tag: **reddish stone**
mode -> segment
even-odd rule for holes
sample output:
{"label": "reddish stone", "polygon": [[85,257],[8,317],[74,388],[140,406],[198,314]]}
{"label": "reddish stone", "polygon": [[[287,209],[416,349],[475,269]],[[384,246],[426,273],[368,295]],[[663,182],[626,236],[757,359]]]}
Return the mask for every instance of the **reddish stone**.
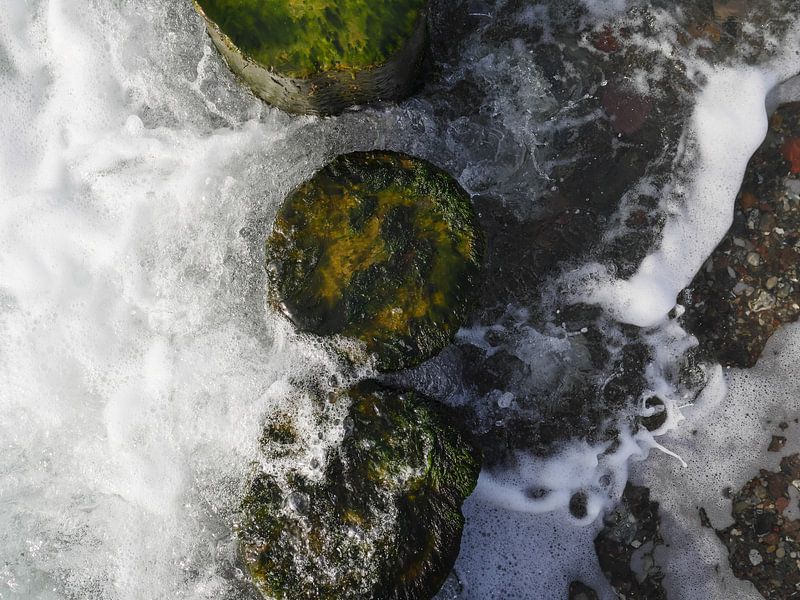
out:
{"label": "reddish stone", "polygon": [[780,473],[776,473],[766,472],[764,476],[767,482],[767,488],[769,497],[773,499],[783,497],[786,492],[786,485],[784,476]]}
{"label": "reddish stone", "polygon": [[612,119],[612,126],[618,132],[629,136],[639,130],[646,121],[652,110],[653,104],[652,99],[628,90],[621,89],[612,85],[604,90],[601,99],[602,104],[607,113]]}
{"label": "reddish stone", "polygon": [[789,138],[784,143],[781,149],[782,154],[786,160],[790,163],[790,169],[793,174],[800,174],[800,138]]}
{"label": "reddish stone", "polygon": [[595,48],[606,53],[610,53],[618,51],[621,47],[618,41],[614,35],[610,27],[606,26],[602,31],[597,33],[593,36],[592,43]]}
{"label": "reddish stone", "polygon": [[779,256],[779,263],[782,269],[788,269],[795,265],[800,260],[800,256],[797,252],[792,249],[788,248],[780,249]]}
{"label": "reddish stone", "polygon": [[637,210],[630,215],[626,222],[626,226],[633,228],[640,228],[644,227],[648,225],[648,221],[647,214],[643,211]]}
{"label": "reddish stone", "polygon": [[715,15],[719,18],[725,20],[725,19],[734,18],[738,19],[746,16],[750,5],[749,0],[714,0],[713,4]]}
{"label": "reddish stone", "polygon": [[754,208],[758,205],[758,198],[753,194],[749,192],[744,192],[741,197],[740,200],[741,205],[744,210],[748,210]]}

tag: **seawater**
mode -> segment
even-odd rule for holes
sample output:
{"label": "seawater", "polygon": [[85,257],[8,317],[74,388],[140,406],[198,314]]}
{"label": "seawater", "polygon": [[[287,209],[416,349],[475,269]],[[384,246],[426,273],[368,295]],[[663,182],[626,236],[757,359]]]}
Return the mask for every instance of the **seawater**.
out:
{"label": "seawater", "polygon": [[[487,98],[486,120],[448,122],[425,97],[327,119],[291,117],[262,105],[236,82],[214,51],[188,1],[6,0],[0,17],[0,598],[54,599],[253,598],[239,561],[231,529],[265,418],[289,411],[304,428],[310,442],[291,468],[309,468],[338,441],[341,431],[320,429],[303,386],[336,386],[367,373],[347,372],[325,345],[297,334],[264,307],[263,242],[278,205],[287,192],[338,153],[375,148],[398,149],[427,158],[452,172],[470,192],[509,193],[523,209],[544,183],[532,177],[553,101],[534,61],[513,45],[494,47],[476,33],[461,60],[442,75],[455,81],[469,71],[497,93]],[[642,458],[659,445],[652,436],[629,436],[615,457],[599,459],[603,449],[577,442],[560,455],[499,478],[486,475],[465,508],[468,522],[457,570],[462,598],[550,598],[562,594],[567,582],[579,575],[609,597],[590,544],[609,496],[594,495],[586,522],[576,524],[564,508],[574,486],[592,486],[605,470],[616,473],[616,493],[624,484],[631,458]],[[749,381],[783,390],[793,370],[734,374],[729,397],[721,370],[715,371],[706,394],[709,418],[674,408],[667,429],[679,427],[660,441],[689,464],[667,455],[636,467],[666,506],[677,506],[683,493],[676,481],[710,471],[743,482],[744,470],[723,460],[716,446],[697,448],[684,444],[679,419],[699,419],[711,439],[731,424],[717,414],[725,402],[754,407]],[[736,192],[727,188],[701,211],[675,212],[669,262],[687,269],[679,248],[698,258],[714,247],[708,240],[728,227],[716,213]],[[686,346],[686,336],[664,320],[670,307],[663,300],[686,282],[668,267],[654,269],[660,301],[637,312],[659,338],[666,364]],[[773,83],[792,74],[782,65],[755,75],[749,102],[735,107],[755,124],[738,139],[719,138],[741,166],[762,134],[764,97]],[[623,312],[650,292],[652,283],[620,294],[619,283],[604,276],[585,279],[581,292]],[[730,108],[711,86],[695,129],[699,136],[719,135]],[[554,490],[546,506],[517,503],[519,481],[548,481]],[[797,356],[794,329],[773,345],[779,356]],[[599,19],[625,9],[624,2],[593,2],[592,13]],[[474,3],[473,11],[492,19],[492,3]],[[714,582],[707,570],[686,568],[701,582]],[[666,581],[678,589],[685,585],[677,572]],[[706,220],[714,227],[711,234],[695,225]],[[720,73],[719,87],[736,73]]]}

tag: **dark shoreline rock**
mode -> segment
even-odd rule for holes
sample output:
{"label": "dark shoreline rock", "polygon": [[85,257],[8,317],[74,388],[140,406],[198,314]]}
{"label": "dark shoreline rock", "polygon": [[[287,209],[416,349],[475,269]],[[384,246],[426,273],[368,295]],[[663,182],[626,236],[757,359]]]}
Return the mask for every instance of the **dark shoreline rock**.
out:
{"label": "dark shoreline rock", "polygon": [[[257,473],[242,503],[243,520],[237,529],[242,555],[258,589],[266,596],[284,599],[345,599],[426,600],[434,596],[448,576],[457,557],[464,520],[459,507],[476,485],[480,464],[480,457],[450,420],[444,409],[417,394],[397,392],[370,381],[338,394],[334,402],[352,402],[343,443],[329,456],[323,478],[312,478],[300,472],[290,473],[283,481],[263,471]],[[268,451],[278,451],[291,441],[292,432],[280,427],[266,430],[263,442]]]}
{"label": "dark shoreline rock", "polygon": [[[650,500],[650,491],[647,487],[635,486],[629,482],[616,509],[604,518],[604,528],[597,536],[594,543],[597,556],[602,570],[611,585],[620,597],[630,600],[664,600],[668,597],[662,583],[664,575],[652,557],[656,547],[664,544],[660,530],[659,503]],[[640,562],[644,571],[642,575],[637,575],[632,562],[636,554],[640,554]]]}
{"label": "dark shoreline rock", "polygon": [[783,324],[796,321],[800,315],[800,153],[795,155],[795,148],[800,149],[800,102],[780,107],[770,120],[770,128],[765,141],[750,161],[736,204],[733,226],[679,300],[686,305],[685,321],[688,330],[697,336],[706,355],[728,366],[749,367],[755,365],[771,335]]}
{"label": "dark shoreline rock", "polygon": [[[784,456],[778,472],[762,470],[733,496],[731,513],[735,522],[727,528],[715,531],[728,550],[730,565],[736,577],[752,582],[763,597],[769,600],[780,600],[796,597],[800,591],[800,519],[794,519],[790,517],[791,488],[796,499],[800,482],[800,455]],[[712,527],[705,510],[700,508],[701,522],[708,527]],[[792,508],[797,511],[800,507],[796,505]]]}

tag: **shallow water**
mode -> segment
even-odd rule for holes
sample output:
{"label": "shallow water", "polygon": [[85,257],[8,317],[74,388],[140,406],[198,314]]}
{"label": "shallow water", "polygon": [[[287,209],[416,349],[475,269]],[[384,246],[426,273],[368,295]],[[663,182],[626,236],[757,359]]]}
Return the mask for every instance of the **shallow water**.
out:
{"label": "shallow water", "polygon": [[[580,113],[583,89],[573,88],[574,104],[565,103],[521,37],[497,41],[493,20],[513,15],[514,27],[530,27],[546,12],[543,7],[514,8],[513,3],[465,2],[442,8],[438,32],[455,13],[458,44],[441,41],[436,83],[401,105],[376,107],[330,119],[291,117],[263,105],[238,85],[212,47],[188,1],[6,0],[0,23],[0,347],[0,598],[254,598],[239,561],[231,528],[265,417],[289,409],[312,440],[291,465],[265,465],[307,469],[342,433],[334,427],[317,431],[314,404],[303,395],[303,386],[331,387],[364,375],[344,368],[323,344],[296,334],[264,305],[263,242],[278,204],[287,192],[339,152],[385,147],[421,156],[452,172],[475,197],[478,210],[491,210],[497,197],[519,219],[546,212],[543,193],[557,183],[546,178],[562,157],[552,155],[549,143],[592,116]],[[614,455],[598,458],[608,444],[577,441],[550,461],[534,459],[516,471],[486,473],[465,508],[468,522],[457,570],[464,583],[460,598],[551,598],[578,574],[607,594],[591,546],[600,512],[622,492],[630,457],[643,457],[657,445],[651,434],[639,432]],[[798,72],[778,54],[772,65],[747,68],[755,81],[733,119],[755,120],[740,136],[715,138],[728,115],[726,80],[742,71],[721,71],[696,111],[695,136],[727,152],[700,163],[695,183],[704,189],[724,179],[727,186],[698,211],[670,208],[665,261],[653,260],[630,292],[588,260],[572,262],[563,279],[575,296],[593,298],[637,324],[657,325],[645,335],[660,351],[648,370],[648,383],[670,400],[670,419],[663,429],[679,428],[663,443],[685,459],[693,473],[708,472],[709,448],[684,448],[680,394],[671,389],[668,375],[692,340],[666,317],[676,295],[728,226],[719,214],[736,193],[732,182],[760,140],[765,96],[774,83]],[[581,360],[579,344],[560,334],[524,325],[505,346],[537,369],[525,388],[540,393]],[[666,505],[679,502],[680,461],[666,456],[637,465],[636,475],[651,483]],[[729,401],[753,407],[747,382],[762,376],[781,390],[797,345],[777,345],[783,370],[734,375]],[[472,400],[459,385],[421,371],[408,379],[454,405]],[[564,509],[578,488],[592,490],[588,516],[579,525]],[[544,504],[520,500],[532,481],[554,490]],[[593,2],[589,20],[624,11],[623,2]],[[708,398],[720,399],[724,387],[719,370],[709,366]],[[712,416],[703,422],[712,432],[731,431],[727,420]],[[485,335],[485,323],[461,332],[462,343]],[[707,571],[697,570],[697,581],[716,582]],[[709,598],[704,592],[685,592],[678,597]]]}

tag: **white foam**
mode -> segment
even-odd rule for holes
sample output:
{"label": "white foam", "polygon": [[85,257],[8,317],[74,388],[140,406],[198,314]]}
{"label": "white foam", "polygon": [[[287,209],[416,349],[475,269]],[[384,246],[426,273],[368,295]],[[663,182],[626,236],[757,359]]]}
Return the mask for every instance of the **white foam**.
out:
{"label": "white foam", "polygon": [[284,322],[264,310],[263,232],[248,233],[255,224],[267,222],[279,198],[323,161],[324,148],[285,147],[285,138],[304,125],[277,114],[251,119],[263,109],[228,76],[222,63],[207,65],[208,41],[189,4],[147,2],[115,7],[58,0],[32,4],[17,0],[5,3],[0,18],[0,140],[0,506],[0,598],[203,598],[242,597],[231,523],[257,447],[264,418],[282,411],[295,416],[308,445],[298,456],[324,458],[326,444],[336,443],[339,431],[318,430],[300,391],[289,392],[288,377],[324,383],[341,368],[325,349],[293,334]]}
{"label": "white foam", "polygon": [[623,14],[628,8],[630,4],[629,0],[581,0],[583,5],[586,7],[592,17],[600,19],[606,19]]}
{"label": "white foam", "polygon": [[[646,462],[632,465],[632,481],[651,487],[651,498],[660,502],[666,548],[661,549],[657,558],[666,574],[665,584],[671,597],[693,600],[755,600],[761,597],[751,584],[736,579],[730,570],[726,549],[711,530],[700,527],[698,507],[705,508],[713,525],[721,529],[732,523],[731,502],[722,495],[726,487],[736,492],[762,468],[776,471],[783,456],[800,451],[797,419],[800,415],[800,387],[796,375],[797,358],[800,352],[800,326],[792,325],[778,332],[768,344],[756,368],[745,370],[730,369],[726,375],[729,388],[727,395],[720,376],[717,384],[710,386],[694,406],[685,408],[686,423],[663,437],[663,442],[686,459],[689,468],[682,468],[669,458],[654,456]],[[780,453],[767,452],[772,435],[784,435],[788,440]],[[789,423],[789,429],[783,432],[777,425],[782,422]]]}
{"label": "white foam", "polygon": [[693,66],[705,81],[682,141],[682,154],[676,160],[673,183],[663,193],[660,205],[666,216],[662,239],[657,249],[645,258],[635,274],[627,280],[613,278],[603,267],[588,265],[570,274],[567,280],[576,300],[601,304],[619,321],[643,327],[653,326],[663,321],[675,304],[677,295],[686,287],[727,231],[732,221],[734,203],[749,159],[764,139],[767,129],[767,98],[776,85],[798,74],[797,56],[800,51],[800,27],[794,27],[783,44],[780,55],[766,64],[756,66],[725,66],[714,68],[698,63]]}
{"label": "white foam", "polygon": [[616,597],[601,572],[594,551],[593,540],[601,526],[599,520],[591,525],[576,525],[575,521],[560,511],[534,514],[507,510],[478,496],[472,496],[465,504],[463,510],[470,526],[465,529],[456,568],[463,587],[459,599],[476,600],[499,597],[517,600],[565,598],[570,581],[580,580],[598,591],[602,600],[611,600]]}

